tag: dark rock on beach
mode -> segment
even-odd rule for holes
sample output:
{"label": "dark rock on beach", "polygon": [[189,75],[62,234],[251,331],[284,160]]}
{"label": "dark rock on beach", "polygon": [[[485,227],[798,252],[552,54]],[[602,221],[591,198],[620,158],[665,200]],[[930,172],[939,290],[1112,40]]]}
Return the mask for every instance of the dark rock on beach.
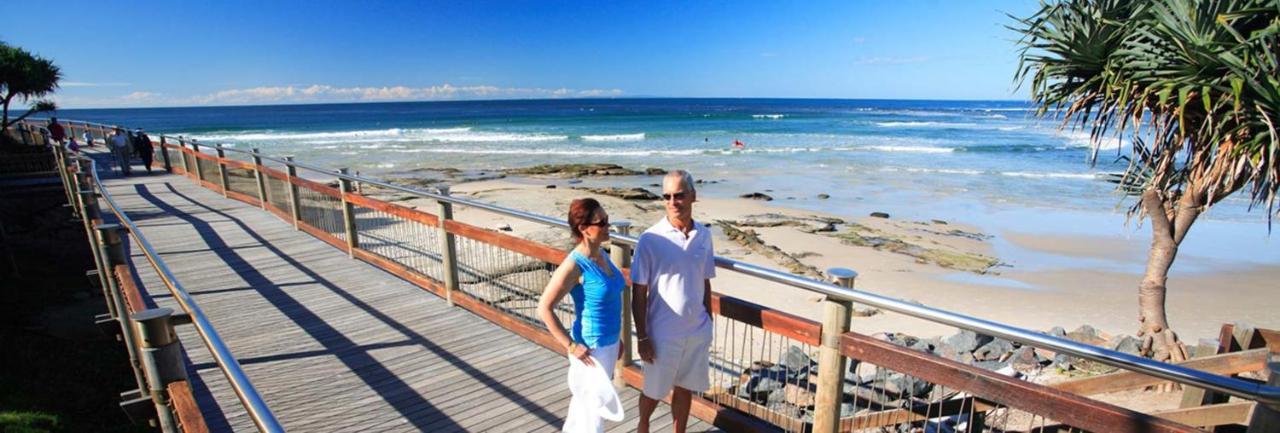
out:
{"label": "dark rock on beach", "polygon": [[819,199],[825,200],[830,198],[830,196],[829,194],[821,193],[823,194],[818,194],[817,197]]}
{"label": "dark rock on beach", "polygon": [[543,164],[529,167],[510,169],[506,171],[508,174],[523,175],[569,177],[600,176],[622,176],[648,174],[654,174],[650,171],[662,169],[649,169],[644,172],[628,169],[615,164]]}
{"label": "dark rock on beach", "polygon": [[891,216],[887,213],[883,212],[871,212],[869,216],[871,217],[888,219]]}
{"label": "dark rock on beach", "polygon": [[767,201],[772,201],[773,199],[772,197],[766,194],[759,192],[755,192],[751,193],[745,194],[740,195],[740,198]]}
{"label": "dark rock on beach", "polygon": [[603,188],[575,187],[574,189],[621,198],[625,200],[643,200],[648,201],[660,199],[660,197],[643,188],[625,188],[607,187]]}

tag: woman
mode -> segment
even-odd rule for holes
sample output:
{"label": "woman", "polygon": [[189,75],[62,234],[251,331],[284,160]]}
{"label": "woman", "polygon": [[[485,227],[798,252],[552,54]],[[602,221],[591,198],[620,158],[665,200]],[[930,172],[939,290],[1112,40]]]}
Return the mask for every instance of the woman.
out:
{"label": "woman", "polygon": [[[626,282],[620,270],[612,264],[601,245],[610,238],[608,215],[595,199],[586,198],[572,201],[569,209],[568,224],[576,244],[553,274],[539,302],[538,314],[552,335],[566,350],[570,357],[590,368],[602,368],[608,378],[612,378],[614,371],[614,361],[620,357],[622,343],[619,339],[621,325],[622,295]],[[567,292],[572,298],[576,313],[570,332],[566,332],[554,310]],[[571,405],[569,417],[566,421],[566,430],[570,430],[570,424],[579,425],[580,417],[575,417],[577,397]],[[596,415],[593,420],[587,420],[585,430],[600,430],[604,425]],[[571,360],[571,376],[576,367]]]}

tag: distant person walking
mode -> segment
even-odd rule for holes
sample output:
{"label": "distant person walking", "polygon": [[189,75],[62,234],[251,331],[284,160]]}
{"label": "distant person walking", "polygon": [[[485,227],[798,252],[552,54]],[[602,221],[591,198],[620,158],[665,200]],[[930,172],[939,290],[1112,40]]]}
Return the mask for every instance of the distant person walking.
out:
{"label": "distant person walking", "polygon": [[131,175],[130,158],[130,140],[122,129],[118,127],[114,129],[114,134],[108,138],[107,143],[119,167],[121,175],[126,176]]}
{"label": "distant person walking", "polygon": [[87,130],[82,133],[82,136],[86,147],[94,147],[94,139],[92,133]]}
{"label": "distant person walking", "polygon": [[[541,297],[538,307],[539,316],[557,342],[565,347],[570,359],[570,385],[574,392],[564,430],[576,432],[603,432],[602,408],[597,407],[601,399],[579,394],[584,390],[596,389],[606,393],[613,392],[611,379],[624,342],[620,341],[622,298],[626,283],[621,271],[611,262],[601,245],[610,238],[608,215],[596,199],[585,198],[572,201],[569,209],[568,220],[572,236],[577,242],[566,258],[554,272]],[[571,296],[576,313],[570,330],[567,334],[554,310],[566,293]],[[613,420],[621,420],[621,406],[618,402]],[[575,378],[578,382],[597,380],[590,386],[575,386]],[[602,369],[604,374],[593,373],[592,369]]]}
{"label": "distant person walking", "polygon": [[154,146],[148,135],[140,128],[136,130],[135,136],[134,147],[148,174],[152,173],[152,165],[154,153]]}
{"label": "distant person walking", "polygon": [[66,132],[64,127],[58,122],[56,118],[51,118],[49,124],[46,129],[49,131],[49,138],[53,140],[57,145],[61,145],[66,139]]}
{"label": "distant person walking", "polygon": [[660,400],[670,393],[674,432],[686,432],[692,393],[709,390],[709,350],[713,335],[712,319],[710,315],[711,289],[710,279],[715,277],[714,253],[711,230],[692,219],[692,206],[696,200],[695,181],[686,170],[673,170],[664,177],[662,192],[666,216],[640,235],[631,269],[633,299],[631,307],[636,327],[637,349],[643,363],[644,383],[639,405],[638,433],[648,433],[650,418]]}

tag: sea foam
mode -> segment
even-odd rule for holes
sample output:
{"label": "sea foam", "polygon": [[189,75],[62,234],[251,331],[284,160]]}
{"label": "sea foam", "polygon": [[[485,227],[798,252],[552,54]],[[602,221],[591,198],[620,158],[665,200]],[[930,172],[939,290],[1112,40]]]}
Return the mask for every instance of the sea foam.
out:
{"label": "sea foam", "polygon": [[323,132],[288,132],[266,131],[223,134],[200,135],[194,137],[202,140],[259,141],[270,142],[289,141],[310,144],[329,144],[391,142],[540,142],[563,141],[569,138],[565,135],[537,134],[492,131],[476,131],[469,127],[455,127],[453,128],[393,128],[377,130],[366,130]]}
{"label": "sea foam", "polygon": [[646,135],[642,131],[642,133],[610,135],[582,135],[580,138],[584,141],[640,141],[645,139]]}

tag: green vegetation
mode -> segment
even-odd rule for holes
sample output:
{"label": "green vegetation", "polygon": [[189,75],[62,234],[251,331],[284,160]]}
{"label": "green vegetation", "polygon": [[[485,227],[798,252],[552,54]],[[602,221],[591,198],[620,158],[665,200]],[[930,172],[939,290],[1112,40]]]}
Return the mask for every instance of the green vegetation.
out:
{"label": "green vegetation", "polygon": [[982,274],[989,272],[991,268],[999,264],[999,259],[979,254],[959,252],[949,249],[923,246],[906,239],[855,223],[849,223],[844,231],[831,235],[850,245],[873,248],[879,250],[892,252],[909,256],[922,263],[932,263],[945,268],[953,269]]}
{"label": "green vegetation", "polygon": [[1089,129],[1094,145],[1094,159],[1103,140],[1130,139],[1129,169],[1113,179],[1121,192],[1136,198],[1129,215],[1149,219],[1153,240],[1145,275],[1139,286],[1140,331],[1146,355],[1162,361],[1177,362],[1187,358],[1186,350],[1169,326],[1165,312],[1166,280],[1178,249],[1194,221],[1210,207],[1238,191],[1247,190],[1254,205],[1265,205],[1271,217],[1280,185],[1280,141],[1275,132],[1280,113],[1280,11],[1274,0],[1063,0],[1044,3],[1039,11],[1017,22],[1013,29],[1022,35],[1020,63],[1015,79],[1020,85],[1030,79],[1030,95],[1040,114],[1056,116],[1068,127]]}
{"label": "green vegetation", "polygon": [[12,125],[35,113],[51,111],[57,109],[53,102],[46,100],[35,100],[27,112],[11,120],[9,114],[10,104],[19,99],[25,102],[45,96],[57,88],[61,75],[60,69],[49,60],[0,41],[0,106],[2,106],[2,121],[0,121],[0,131],[6,130]]}

